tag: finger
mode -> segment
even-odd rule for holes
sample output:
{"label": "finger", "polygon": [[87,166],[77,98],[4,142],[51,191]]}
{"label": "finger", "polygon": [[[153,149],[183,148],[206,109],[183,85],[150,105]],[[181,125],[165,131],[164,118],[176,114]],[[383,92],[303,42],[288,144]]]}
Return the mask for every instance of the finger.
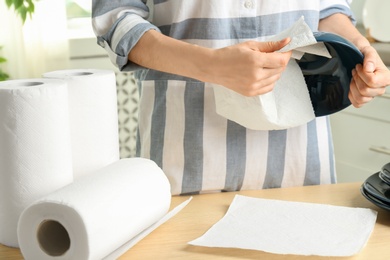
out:
{"label": "finger", "polygon": [[354,107],[359,108],[361,107],[372,100],[374,98],[372,97],[357,97],[353,96],[351,92],[350,92],[348,96],[349,99],[351,103]]}
{"label": "finger", "polygon": [[257,82],[253,84],[252,89],[246,94],[249,96],[255,96],[265,94],[273,90],[274,87],[276,83],[280,78],[281,74],[276,74],[264,79]]}
{"label": "finger", "polygon": [[257,74],[256,81],[259,81],[266,80],[274,76],[278,75],[279,78],[281,74],[285,69],[285,67],[278,67],[276,68],[259,68],[261,69],[257,70]]}
{"label": "finger", "polygon": [[290,38],[285,38],[285,39],[278,41],[260,42],[256,42],[258,51],[268,53],[274,52],[279,50],[289,43],[290,42]]}
{"label": "finger", "polygon": [[272,91],[273,91],[273,90],[275,86],[275,82],[273,82],[267,85],[264,85],[262,84],[261,88],[256,89],[258,90],[252,91],[246,96],[257,96],[266,94]]}
{"label": "finger", "polygon": [[261,53],[260,60],[260,67],[271,69],[281,68],[284,70],[286,67],[289,61],[291,56],[291,52],[287,52],[283,53],[273,52],[275,53]]}
{"label": "finger", "polygon": [[372,97],[362,96],[359,91],[356,84],[355,80],[353,79],[350,84],[350,90],[348,94],[349,99],[354,107],[360,107],[369,102],[374,98]]}
{"label": "finger", "polygon": [[373,47],[369,46],[365,47],[362,52],[364,56],[363,66],[363,70],[367,73],[373,73],[375,70],[377,66],[378,55],[376,51]]}
{"label": "finger", "polygon": [[364,82],[365,84],[371,87],[379,87],[379,86],[375,81],[375,73],[367,72],[365,71],[364,67],[360,64],[358,64],[355,69],[356,77],[360,78],[360,81]]}
{"label": "finger", "polygon": [[253,50],[257,51],[259,63],[261,67],[271,68],[284,67],[287,65],[291,57],[292,51],[282,52],[276,52],[285,45],[285,43],[289,41],[289,38],[284,39],[284,40],[276,42],[260,42],[252,41],[246,42],[249,46]]}
{"label": "finger", "polygon": [[357,66],[356,71],[354,77],[355,80],[358,88],[361,94],[365,96],[372,96],[372,97],[385,94],[386,88],[386,73],[382,73],[380,69],[377,69],[376,72],[372,73],[366,73],[361,65]]}
{"label": "finger", "polygon": [[370,97],[375,96],[374,88],[370,88],[365,82],[359,75],[355,69],[352,71],[353,81],[356,91],[358,92],[360,96],[365,96]]}

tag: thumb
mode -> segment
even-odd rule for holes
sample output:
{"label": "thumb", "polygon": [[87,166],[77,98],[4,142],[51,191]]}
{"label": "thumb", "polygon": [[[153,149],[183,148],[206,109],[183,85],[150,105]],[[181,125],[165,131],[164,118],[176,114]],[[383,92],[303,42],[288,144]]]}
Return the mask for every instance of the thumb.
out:
{"label": "thumb", "polygon": [[376,57],[377,59],[376,53],[375,51],[371,51],[371,48],[365,48],[363,52],[364,56],[363,67],[363,69],[365,72],[372,73],[375,71],[376,67]]}
{"label": "thumb", "polygon": [[371,60],[367,60],[367,61],[365,60],[363,65],[364,71],[365,71],[369,73],[373,73],[374,72],[376,67],[374,62]]}
{"label": "thumb", "polygon": [[273,41],[265,42],[261,42],[259,47],[259,51],[264,52],[273,52],[277,51],[281,49],[285,46],[290,42],[290,38],[286,38],[279,41]]}

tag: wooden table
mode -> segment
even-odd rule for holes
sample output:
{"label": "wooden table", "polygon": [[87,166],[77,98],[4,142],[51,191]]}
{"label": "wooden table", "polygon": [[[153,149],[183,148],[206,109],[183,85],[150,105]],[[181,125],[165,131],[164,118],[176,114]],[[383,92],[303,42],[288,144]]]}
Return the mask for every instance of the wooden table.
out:
{"label": "wooden table", "polygon": [[[283,255],[272,254],[253,250],[199,247],[188,245],[188,242],[204,234],[209,228],[223,217],[236,194],[254,197],[326,204],[353,207],[359,207],[370,208],[378,211],[378,218],[373,232],[367,244],[360,253],[355,256],[335,259],[350,259],[373,260],[390,259],[390,212],[379,208],[364,198],[360,193],[360,183],[349,183],[347,184],[339,184],[276,189],[196,195],[193,199],[182,211],[159,227],[122,256],[120,260],[133,259],[150,259],[154,260],[175,259],[210,259],[214,260],[221,259],[265,259],[270,260],[287,259],[331,259],[326,257]],[[18,250],[0,246],[0,259],[23,259]],[[172,208],[188,198],[184,196],[172,198]]]}

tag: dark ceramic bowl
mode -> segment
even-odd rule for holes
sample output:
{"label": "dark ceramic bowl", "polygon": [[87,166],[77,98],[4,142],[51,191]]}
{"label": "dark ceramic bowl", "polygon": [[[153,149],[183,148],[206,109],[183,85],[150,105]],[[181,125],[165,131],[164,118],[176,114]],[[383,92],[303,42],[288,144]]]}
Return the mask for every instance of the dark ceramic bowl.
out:
{"label": "dark ceramic bowl", "polygon": [[315,32],[314,35],[317,41],[325,44],[332,57],[328,58],[311,54],[306,54],[298,62],[306,81],[310,95],[311,100],[316,117],[318,117],[332,114],[344,109],[351,104],[348,98],[349,87],[352,77],[352,71],[356,65],[363,62],[363,55],[354,45],[342,37],[333,33],[323,32]]}

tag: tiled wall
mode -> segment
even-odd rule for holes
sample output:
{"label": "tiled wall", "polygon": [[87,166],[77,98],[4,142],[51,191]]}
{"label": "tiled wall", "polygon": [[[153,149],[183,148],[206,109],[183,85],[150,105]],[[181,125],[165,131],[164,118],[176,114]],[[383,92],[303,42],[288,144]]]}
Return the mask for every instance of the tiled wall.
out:
{"label": "tiled wall", "polygon": [[120,152],[121,158],[126,158],[135,156],[136,134],[137,130],[138,118],[138,89],[132,73],[126,72],[117,72],[116,75],[116,79],[118,99],[119,132]]}

